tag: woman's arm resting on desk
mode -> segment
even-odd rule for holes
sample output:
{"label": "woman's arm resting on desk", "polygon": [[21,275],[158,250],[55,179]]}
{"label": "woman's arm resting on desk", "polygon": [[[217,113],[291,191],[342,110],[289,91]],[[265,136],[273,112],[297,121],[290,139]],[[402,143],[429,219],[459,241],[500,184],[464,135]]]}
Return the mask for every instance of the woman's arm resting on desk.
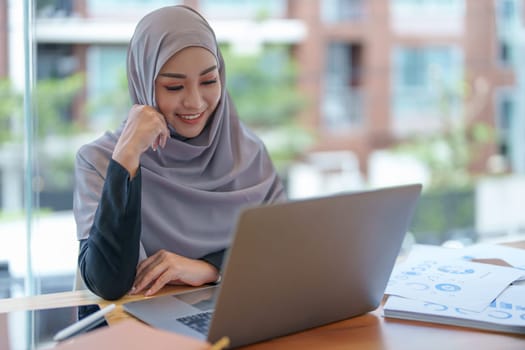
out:
{"label": "woman's arm resting on desk", "polygon": [[134,293],[138,293],[149,287],[147,294],[154,294],[166,284],[173,283],[189,284],[195,286],[217,281],[225,250],[218,251],[207,255],[200,259],[190,259],[165,251],[161,251],[145,260],[140,264],[135,278],[140,237],[140,195],[141,185],[140,170],[131,181],[128,171],[117,162],[112,160],[109,166],[100,203],[95,216],[95,220],[90,232],[89,238],[80,242],[79,267],[86,286],[96,294],[105,299],[112,300],[120,298],[130,290],[135,279],[135,286]]}
{"label": "woman's arm resting on desk", "polygon": [[[154,294],[167,284],[185,284],[193,286],[199,286],[208,283],[216,282],[219,278],[219,268],[203,259],[192,259],[164,250],[160,250],[146,259],[140,262],[137,269],[137,273],[132,291],[133,294],[144,292],[147,297]],[[214,254],[219,254],[223,255],[219,252]]]}
{"label": "woman's arm resting on desk", "polygon": [[112,300],[118,299],[128,292],[133,283],[139,255],[141,216],[140,212],[141,188],[141,181],[140,170],[131,181],[128,171],[115,161],[111,160],[109,165],[101,199],[95,215],[94,223],[91,228],[89,238],[80,242],[79,267],[84,281],[87,287],[96,294],[105,299]]}

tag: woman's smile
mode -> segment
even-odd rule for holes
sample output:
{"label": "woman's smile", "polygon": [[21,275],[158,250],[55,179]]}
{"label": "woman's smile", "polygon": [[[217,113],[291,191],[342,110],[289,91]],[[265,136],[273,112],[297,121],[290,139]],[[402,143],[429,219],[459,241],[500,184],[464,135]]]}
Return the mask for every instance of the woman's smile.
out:
{"label": "woman's smile", "polygon": [[202,113],[194,114],[176,114],[176,116],[180,118],[183,122],[190,124],[195,124],[199,122],[201,118],[204,114],[204,112],[200,112]]}

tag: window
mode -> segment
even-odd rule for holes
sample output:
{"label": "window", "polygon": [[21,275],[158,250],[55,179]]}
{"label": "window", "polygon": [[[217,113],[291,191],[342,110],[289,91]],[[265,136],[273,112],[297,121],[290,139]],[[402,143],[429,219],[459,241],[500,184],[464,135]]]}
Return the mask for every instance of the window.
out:
{"label": "window", "polygon": [[502,88],[496,93],[496,117],[497,141],[499,154],[503,156],[509,162],[513,153],[512,130],[513,130],[516,108],[512,92],[512,89]]}
{"label": "window", "polygon": [[357,126],[363,122],[363,97],[361,77],[362,67],[362,48],[359,44],[354,44],[335,42],[331,42],[328,47],[326,57],[324,75],[324,92],[322,104],[322,115],[324,126],[331,130],[335,130],[346,129]]}
{"label": "window", "polygon": [[37,55],[38,59],[37,66],[37,70],[36,74],[38,79],[59,78],[63,78],[73,74],[78,67],[78,63],[73,53],[73,49],[71,45],[43,44],[37,44]]}
{"label": "window", "polygon": [[438,36],[461,35],[464,30],[465,0],[390,0],[390,11],[391,23],[393,31],[399,34],[405,35],[407,34],[425,37],[432,36]]}
{"label": "window", "polygon": [[457,117],[461,115],[462,107],[462,96],[461,85],[463,81],[463,60],[461,51],[453,47],[399,47],[394,50],[392,68],[392,106],[394,121],[400,129],[407,131],[412,127],[424,126],[434,128],[438,126],[442,117]]}
{"label": "window", "polygon": [[502,66],[506,67],[511,66],[516,59],[516,52],[518,41],[516,32],[521,24],[519,5],[519,1],[515,0],[496,0],[496,13],[497,35],[498,41],[497,45],[498,49],[496,53],[498,60]]}
{"label": "window", "polygon": [[502,21],[503,22],[508,22],[513,20],[517,14],[517,10],[518,4],[516,0],[496,0],[496,7],[497,11],[496,12],[498,19]]}
{"label": "window", "polygon": [[36,1],[36,13],[37,17],[67,17],[72,15],[74,2],[70,0],[50,0],[46,1]]}
{"label": "window", "polygon": [[99,130],[112,129],[125,119],[130,104],[128,93],[125,67],[126,63],[126,46],[92,46],[88,49],[87,56],[87,86],[89,125],[92,130]]}
{"label": "window", "polygon": [[365,0],[325,0],[321,2],[321,13],[323,21],[330,23],[350,21],[354,21],[363,19],[364,15]]}

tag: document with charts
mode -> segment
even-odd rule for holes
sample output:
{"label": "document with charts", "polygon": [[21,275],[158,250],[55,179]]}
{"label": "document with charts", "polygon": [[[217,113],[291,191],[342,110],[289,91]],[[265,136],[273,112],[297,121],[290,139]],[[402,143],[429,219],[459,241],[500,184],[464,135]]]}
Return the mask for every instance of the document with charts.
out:
{"label": "document with charts", "polygon": [[525,334],[525,285],[511,285],[484,310],[480,312],[474,312],[459,308],[437,303],[433,303],[393,296],[390,296],[385,304],[383,309],[385,317],[423,321],[496,331],[521,334]]}
{"label": "document with charts", "polygon": [[525,275],[525,271],[517,268],[500,266],[482,263],[471,262],[461,258],[459,252],[444,248],[421,246],[412,250],[406,260],[395,266],[384,294],[398,296],[430,303],[440,304],[469,311],[480,312],[490,305],[510,284],[520,279]]}

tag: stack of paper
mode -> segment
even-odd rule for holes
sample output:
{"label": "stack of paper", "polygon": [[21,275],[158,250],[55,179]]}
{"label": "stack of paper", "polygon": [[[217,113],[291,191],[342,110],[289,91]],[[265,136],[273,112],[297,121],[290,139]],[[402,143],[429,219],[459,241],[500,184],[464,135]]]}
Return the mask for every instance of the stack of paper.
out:
{"label": "stack of paper", "polygon": [[[384,307],[384,317],[390,317],[448,324],[507,332],[525,334],[525,285],[517,282],[525,278],[525,255],[523,250],[500,246],[481,245],[459,250],[454,250],[431,246],[416,246],[405,262],[395,267],[385,293],[390,295]],[[499,266],[471,261],[474,259],[490,258],[504,261],[520,268]]]}

